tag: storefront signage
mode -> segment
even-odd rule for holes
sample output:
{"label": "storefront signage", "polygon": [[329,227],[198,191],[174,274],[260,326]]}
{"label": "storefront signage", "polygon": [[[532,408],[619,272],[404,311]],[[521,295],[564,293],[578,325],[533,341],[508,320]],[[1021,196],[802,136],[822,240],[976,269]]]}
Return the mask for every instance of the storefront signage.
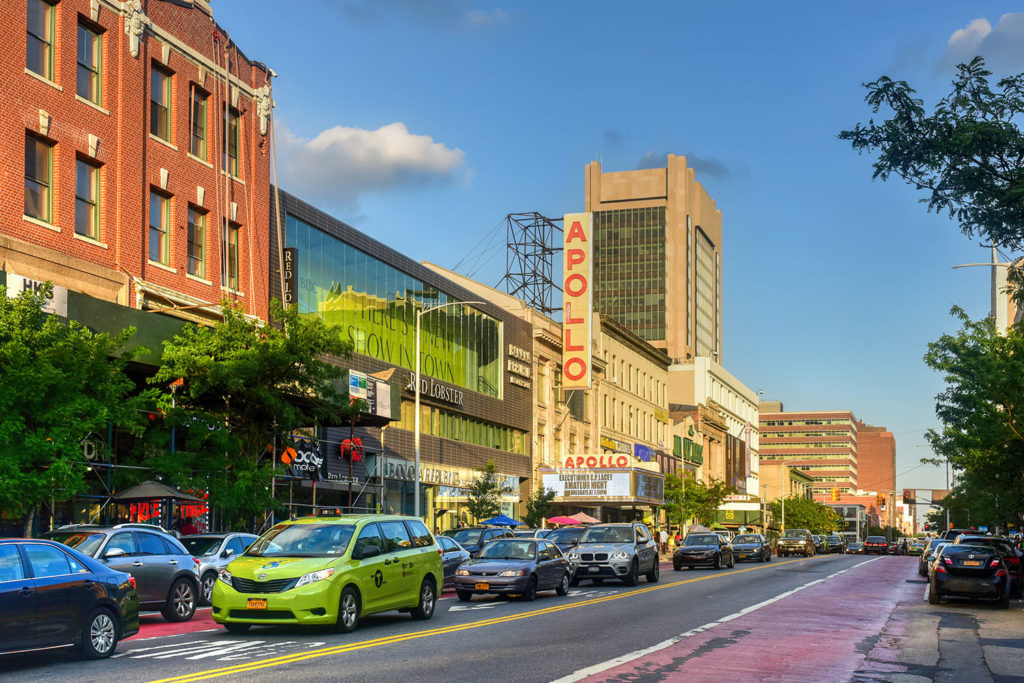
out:
{"label": "storefront signage", "polygon": [[284,307],[296,303],[295,290],[295,285],[298,275],[295,248],[283,248],[283,291],[282,295]]}
{"label": "storefront signage", "polygon": [[367,414],[390,419],[392,415],[391,397],[390,386],[387,382],[357,371],[349,370],[347,385],[350,400],[359,399],[365,401],[368,406],[366,412]]}
{"label": "storefront signage", "polygon": [[637,459],[644,462],[652,462],[655,458],[655,451],[652,449],[642,444],[634,444],[634,454]]}
{"label": "storefront signage", "polygon": [[660,408],[654,408],[654,418],[658,421],[664,424],[670,424],[670,416],[667,410]]}
{"label": "storefront signage", "polygon": [[626,497],[630,496],[630,487],[631,477],[630,472],[594,471],[582,471],[564,472],[542,475],[543,488],[547,490],[553,490],[556,496],[568,498],[583,498]]}
{"label": "storefront signage", "polygon": [[509,343],[507,348],[508,350],[507,364],[508,378],[511,383],[526,388],[531,388],[532,382],[532,353],[513,344]]}
{"label": "storefront signage", "polygon": [[686,438],[682,439],[682,456],[684,461],[697,465],[703,465],[703,445]]}
{"label": "storefront signage", "polygon": [[632,444],[601,435],[600,442],[602,448],[615,452],[629,455],[633,453],[633,449]]}
{"label": "storefront signage", "polygon": [[[464,398],[464,392],[457,388],[444,384],[429,377],[421,377],[420,386],[420,395],[430,397],[457,406],[462,407]],[[412,391],[415,380],[415,374],[410,372],[410,380],[406,388],[408,391]]]}
{"label": "storefront signage", "polygon": [[[9,298],[15,298],[24,291],[28,291],[39,294],[45,282],[27,278],[8,271],[6,277],[7,294]],[[67,318],[67,288],[53,285],[51,297],[43,304],[43,312]]]}
{"label": "storefront signage", "polygon": [[588,213],[564,214],[563,283],[563,317],[562,321],[563,349],[562,363],[564,388],[587,388],[591,387],[592,297],[592,273],[593,267],[591,253],[592,214]]}
{"label": "storefront signage", "polygon": [[324,459],[320,452],[319,444],[311,440],[300,439],[295,441],[295,446],[285,448],[281,455],[281,463],[288,467],[287,475],[300,478],[320,479]]}
{"label": "storefront signage", "polygon": [[563,462],[563,467],[567,469],[594,468],[623,468],[631,466],[630,457],[626,455],[568,455]]}

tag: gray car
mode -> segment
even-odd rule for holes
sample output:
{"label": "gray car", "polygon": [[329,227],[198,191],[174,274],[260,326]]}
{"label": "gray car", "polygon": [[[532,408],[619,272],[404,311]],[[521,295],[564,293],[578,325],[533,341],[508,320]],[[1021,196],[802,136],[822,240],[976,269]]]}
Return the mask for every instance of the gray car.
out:
{"label": "gray car", "polygon": [[200,578],[200,597],[202,604],[209,605],[211,601],[213,588],[221,569],[225,568],[231,560],[241,555],[258,537],[250,533],[232,532],[234,533],[201,534],[182,537],[180,541],[185,548],[199,563],[197,570]]}
{"label": "gray car", "polygon": [[642,522],[626,523],[597,524],[590,526],[582,533],[576,546],[570,549],[568,556],[569,562],[575,567],[571,585],[578,585],[580,580],[589,579],[596,584],[601,584],[605,578],[618,579],[630,586],[637,585],[640,574],[644,574],[649,584],[658,581],[660,573],[658,549],[649,529]]}
{"label": "gray car", "polygon": [[166,620],[179,622],[190,620],[194,614],[199,596],[198,564],[174,537],[158,528],[146,529],[135,524],[108,528],[90,527],[64,528],[51,531],[44,535],[48,539],[62,543],[102,562],[112,569],[131,574],[135,579],[141,609],[160,610]]}

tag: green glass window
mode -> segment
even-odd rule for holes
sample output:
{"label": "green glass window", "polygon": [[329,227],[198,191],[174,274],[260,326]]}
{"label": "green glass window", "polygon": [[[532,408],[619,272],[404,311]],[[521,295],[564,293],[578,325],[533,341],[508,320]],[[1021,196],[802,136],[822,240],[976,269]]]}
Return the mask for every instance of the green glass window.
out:
{"label": "green glass window", "polygon": [[192,275],[200,278],[205,277],[205,248],[206,226],[206,213],[190,206],[188,210],[188,239],[187,272]]}
{"label": "green glass window", "polygon": [[168,227],[170,223],[170,202],[169,198],[151,189],[150,198],[149,225],[149,260],[166,265],[169,265],[169,234]]}
{"label": "green glass window", "polygon": [[172,74],[154,64],[151,70],[151,96],[150,119],[150,133],[164,140],[170,141],[171,131]]}
{"label": "green glass window", "polygon": [[102,51],[101,34],[80,23],[78,27],[77,72],[77,94],[81,97],[98,105],[101,105],[101,59]]}
{"label": "green glass window", "polygon": [[27,9],[26,68],[49,80],[53,81],[53,55],[55,7],[44,0],[28,0]]}
{"label": "green glass window", "polygon": [[99,168],[81,159],[76,159],[76,195],[75,228],[76,234],[96,240],[100,239],[99,228],[99,213],[100,173]]}
{"label": "green glass window", "polygon": [[53,160],[52,145],[27,134],[25,149],[25,215],[47,222],[52,222],[52,182]]}

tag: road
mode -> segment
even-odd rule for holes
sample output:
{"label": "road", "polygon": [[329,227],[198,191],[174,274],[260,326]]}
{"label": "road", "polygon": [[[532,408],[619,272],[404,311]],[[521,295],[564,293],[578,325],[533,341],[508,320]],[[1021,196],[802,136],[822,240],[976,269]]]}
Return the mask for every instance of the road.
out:
{"label": "road", "polygon": [[[566,598],[543,592],[533,603],[477,597],[465,604],[445,595],[431,621],[413,621],[406,614],[392,613],[365,618],[356,632],[347,635],[291,628],[258,628],[239,636],[215,629],[203,618],[192,633],[151,636],[160,629],[146,627],[139,637],[121,643],[113,659],[82,663],[63,651],[7,658],[4,662],[5,681],[103,681],[280,680],[438,680],[455,681],[658,680],[676,673],[713,670],[749,672],[751,680],[764,677],[764,661],[785,669],[805,660],[820,675],[802,678],[812,672],[793,669],[794,680],[850,680],[895,605],[909,590],[918,598],[922,587],[906,582],[914,558],[843,555],[781,560],[720,570],[702,569],[674,572],[663,563],[660,582],[630,588],[611,582],[597,587],[585,581]],[[766,653],[775,659],[743,661]],[[789,649],[805,656],[792,657]]]}

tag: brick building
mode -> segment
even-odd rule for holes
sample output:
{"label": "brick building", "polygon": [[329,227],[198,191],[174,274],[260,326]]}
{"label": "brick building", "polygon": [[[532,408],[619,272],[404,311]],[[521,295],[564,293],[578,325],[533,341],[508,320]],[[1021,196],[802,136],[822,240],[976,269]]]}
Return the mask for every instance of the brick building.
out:
{"label": "brick building", "polygon": [[794,466],[814,479],[813,491],[815,499],[824,502],[831,499],[832,488],[837,488],[840,494],[852,494],[858,491],[859,466],[858,461],[859,423],[850,411],[778,412],[765,410],[763,404],[760,416],[760,458],[762,466],[771,462],[780,461]]}
{"label": "brick building", "polygon": [[887,503],[885,511],[878,510],[879,516],[888,525],[895,526],[897,521],[896,462],[896,445],[894,435],[884,427],[869,425],[857,420],[858,443],[857,447],[859,484],[860,490],[874,492],[877,502],[877,496],[884,495]]}
{"label": "brick building", "polygon": [[[55,312],[105,332],[130,324],[140,328],[136,341],[159,350],[159,339],[183,320],[215,321],[222,299],[234,300],[249,315],[266,319],[269,297],[270,88],[268,67],[247,58],[214,21],[210,4],[202,0],[182,1],[30,0],[8,5],[1,30],[7,47],[0,59],[5,77],[0,80],[0,107],[6,113],[0,131],[0,191],[9,199],[0,209],[0,265],[5,283],[15,291],[50,279],[56,284]],[[157,311],[179,319],[175,321],[140,311]]]}

